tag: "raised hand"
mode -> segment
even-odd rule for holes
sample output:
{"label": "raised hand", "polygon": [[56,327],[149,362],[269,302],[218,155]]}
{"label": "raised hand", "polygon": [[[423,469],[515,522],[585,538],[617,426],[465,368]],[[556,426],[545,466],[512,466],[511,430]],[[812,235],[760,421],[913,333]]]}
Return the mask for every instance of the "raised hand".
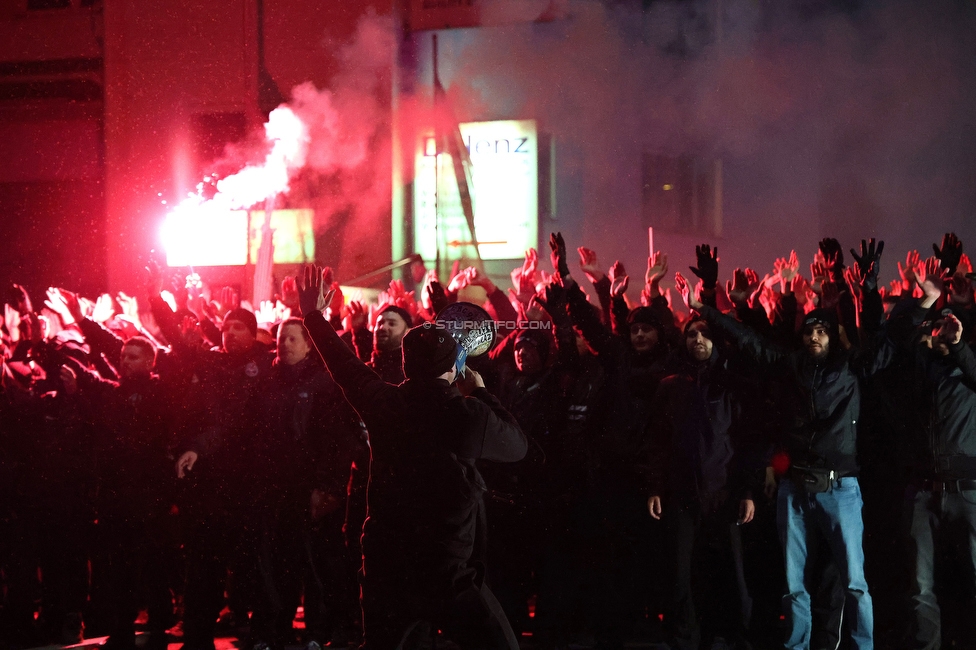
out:
{"label": "raised hand", "polygon": [[47,290],[47,298],[45,305],[60,316],[65,326],[75,323],[80,323],[84,317],[81,305],[77,295],[67,290],[52,287]]}
{"label": "raised hand", "polygon": [[745,268],[745,274],[748,282],[749,300],[750,304],[754,304],[763,288],[771,277],[768,273],[763,278],[759,278],[758,273],[754,270],[750,268]]}
{"label": "raised hand", "polygon": [[[863,297],[864,291],[863,287],[866,280],[863,276],[859,265],[856,264],[853,266],[845,268],[844,275],[846,281],[854,299],[859,304]],[[875,279],[875,289],[876,287],[876,277]]]}
{"label": "raised hand", "polygon": [[274,303],[268,299],[260,302],[259,308],[255,311],[255,315],[259,328],[270,330],[273,325],[276,321],[277,316]]}
{"label": "raised hand", "polygon": [[954,314],[948,314],[945,319],[944,323],[935,334],[936,337],[948,345],[957,345],[961,340],[963,329],[961,321]]}
{"label": "raised hand", "polygon": [[283,280],[281,286],[281,300],[283,304],[293,311],[298,311],[300,308],[296,278],[292,276],[286,276]]}
{"label": "raised hand", "polygon": [[696,247],[697,267],[690,267],[690,270],[701,280],[704,290],[714,290],[718,276],[718,256],[717,247],[713,250],[707,243]]}
{"label": "raised hand", "polygon": [[681,297],[684,304],[690,310],[698,310],[703,307],[702,303],[698,300],[685,278],[679,273],[675,273],[675,281],[676,289]]}
{"label": "raised hand", "polygon": [[525,265],[520,269],[516,268],[513,274],[513,281],[515,285],[515,290],[509,292],[518,304],[524,307],[528,305],[530,301],[536,293],[536,284],[534,280],[534,273],[526,273]]}
{"label": "raised hand", "polygon": [[92,311],[91,320],[98,323],[103,324],[109,321],[115,314],[115,312],[111,296],[107,294],[101,294],[95,301]]}
{"label": "raised hand", "polygon": [[833,275],[835,280],[839,279],[841,270],[844,265],[844,261],[843,252],[839,241],[833,238],[824,238],[819,243],[819,248],[824,258],[825,263]]}
{"label": "raised hand", "polygon": [[470,285],[482,287],[487,293],[492,293],[496,288],[493,282],[488,275],[480,271],[475,267],[468,267],[467,272],[469,277],[468,281]]}
{"label": "raised hand", "polygon": [[818,261],[814,261],[810,268],[812,280],[811,288],[815,293],[820,294],[824,283],[828,281],[829,272],[826,263]]}
{"label": "raised hand", "polygon": [[733,279],[727,282],[726,291],[730,299],[733,303],[738,305],[747,303],[752,293],[749,286],[749,282],[746,273],[741,268],[736,268],[733,272]]}
{"label": "raised hand", "polygon": [[554,268],[561,278],[565,279],[570,277],[570,273],[567,260],[566,244],[560,232],[551,233],[549,242],[550,248],[550,260]]}
{"label": "raised hand", "polygon": [[918,251],[913,250],[908,252],[906,256],[905,265],[898,261],[898,268],[903,290],[907,290],[911,289],[916,280],[915,270],[920,265],[920,256]]}
{"label": "raised hand", "polygon": [[187,344],[193,346],[201,344],[204,339],[202,329],[197,320],[189,316],[184,316],[180,325],[180,329],[183,341]]}
{"label": "raised hand", "polygon": [[454,275],[448,287],[448,292],[455,294],[472,285],[473,274],[472,272],[477,270],[473,267],[468,267]]}
{"label": "raised hand", "polygon": [[610,268],[608,272],[608,276],[612,284],[614,279],[622,276],[627,274],[624,265],[617,259]]}
{"label": "raised hand", "polygon": [[947,271],[949,275],[954,274],[961,260],[963,252],[963,245],[955,233],[947,233],[943,236],[941,248],[933,243],[933,249],[936,257],[939,261],[942,268]]}
{"label": "raised hand", "polygon": [[332,282],[330,286],[331,292],[331,298],[327,304],[327,307],[331,315],[339,315],[345,303],[344,295],[338,282]]}
{"label": "raised hand", "polygon": [[595,283],[602,279],[605,275],[600,267],[596,252],[591,249],[584,247],[577,248],[580,258],[579,264],[580,268],[591,282]]}
{"label": "raised hand", "polygon": [[227,312],[240,307],[240,296],[232,287],[226,286],[221,289],[220,296],[218,303],[218,314],[222,319],[226,314]]}
{"label": "raised hand", "polygon": [[324,292],[323,269],[315,265],[304,266],[302,277],[297,282],[301,315],[305,316],[315,311],[321,312],[331,300],[332,296],[331,288],[326,296]]}
{"label": "raised hand", "polygon": [[648,265],[645,277],[645,285],[649,285],[657,287],[668,271],[668,260],[667,255],[658,251],[648,258]]}
{"label": "raised hand", "polygon": [[621,275],[615,277],[611,282],[610,295],[615,298],[623,297],[626,292],[629,285],[629,277],[626,275]]}
{"label": "raised hand", "polygon": [[973,267],[970,258],[966,253],[961,254],[959,263],[956,270],[955,275],[960,276],[966,276],[973,273]]}
{"label": "raised hand", "polygon": [[785,293],[790,285],[794,277],[799,274],[799,261],[795,250],[791,250],[791,255],[787,258],[779,258],[774,261],[774,273],[780,281],[782,286],[781,292]]}
{"label": "raised hand", "polygon": [[866,291],[871,291],[877,288],[877,280],[880,264],[880,260],[884,247],[884,240],[877,241],[872,237],[868,243],[862,239],[859,256],[852,248],[851,253],[856,263],[859,278],[861,282],[859,285]]}
{"label": "raised hand", "polygon": [[934,257],[930,257],[923,263],[919,263],[915,270],[915,281],[925,297],[924,305],[931,307],[945,291],[945,282],[948,276],[947,270],[941,267],[940,259]]}
{"label": "raised hand", "polygon": [[352,301],[347,306],[346,313],[343,318],[343,325],[344,329],[351,331],[362,329],[368,327],[368,311],[365,305],[359,301]]}
{"label": "raised hand", "polygon": [[974,300],[972,284],[967,277],[956,274],[948,279],[949,295],[949,299],[952,304],[964,306],[969,306],[973,304]]}
{"label": "raised hand", "polygon": [[835,310],[840,303],[840,291],[838,285],[831,281],[827,281],[822,284],[821,289],[820,302],[819,306],[824,309]]}

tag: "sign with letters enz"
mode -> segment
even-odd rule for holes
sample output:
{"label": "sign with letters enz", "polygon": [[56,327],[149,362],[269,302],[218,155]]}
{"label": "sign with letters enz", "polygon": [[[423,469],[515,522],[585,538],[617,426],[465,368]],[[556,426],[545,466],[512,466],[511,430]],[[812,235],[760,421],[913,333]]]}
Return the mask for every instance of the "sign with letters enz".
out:
{"label": "sign with letters enz", "polygon": [[436,140],[431,132],[421,139],[416,156],[414,190],[414,248],[425,260],[434,260],[439,246],[442,260],[460,259],[476,243],[482,260],[522,258],[526,249],[538,246],[538,145],[535,120],[509,120],[460,124],[460,131],[472,163],[472,188],[476,241],[472,239],[460,201],[451,156],[443,152],[437,155]]}

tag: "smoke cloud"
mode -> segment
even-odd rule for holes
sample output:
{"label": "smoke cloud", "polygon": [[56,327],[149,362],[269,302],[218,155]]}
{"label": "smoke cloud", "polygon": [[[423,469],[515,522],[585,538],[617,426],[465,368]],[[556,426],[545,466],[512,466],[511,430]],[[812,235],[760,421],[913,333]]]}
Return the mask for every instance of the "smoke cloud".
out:
{"label": "smoke cloud", "polygon": [[[880,236],[889,240],[888,273],[893,269],[893,257],[909,248],[927,249],[949,229],[976,245],[976,4],[951,0],[926,2],[701,0],[696,2],[612,3],[572,0],[569,19],[541,25],[524,25],[443,32],[440,45],[442,77],[455,93],[463,119],[532,118],[556,138],[558,223],[549,224],[611,255],[642,262],[641,154],[689,154],[723,159],[725,172],[724,229],[720,244],[725,265],[765,266],[794,246],[809,259],[820,236],[836,236],[848,247],[863,237]],[[659,244],[687,263],[692,238],[655,232]]]}

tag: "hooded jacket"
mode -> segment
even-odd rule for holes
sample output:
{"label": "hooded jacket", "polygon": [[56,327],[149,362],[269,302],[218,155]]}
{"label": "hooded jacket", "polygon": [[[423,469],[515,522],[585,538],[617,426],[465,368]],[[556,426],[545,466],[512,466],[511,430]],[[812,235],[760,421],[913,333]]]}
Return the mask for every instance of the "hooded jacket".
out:
{"label": "hooded jacket", "polygon": [[859,377],[868,376],[891,361],[893,346],[880,344],[875,338],[865,348],[848,352],[843,349],[835,330],[831,333],[830,352],[824,360],[816,360],[804,349],[790,351],[769,343],[751,329],[711,307],[705,306],[699,312],[713,326],[724,332],[740,350],[770,369],[784,389],[785,430],[781,445],[794,465],[816,467],[835,471],[842,475],[856,475],[858,471],[857,455],[857,425],[860,415],[860,396]]}
{"label": "hooded jacket", "polygon": [[478,575],[476,549],[483,548],[484,482],[474,464],[478,458],[512,463],[524,457],[528,442],[512,416],[485,389],[476,389],[471,397],[462,397],[456,388],[441,379],[409,379],[399,386],[388,384],[356,357],[317,311],[304,317],[305,325],[335,380],[365,423],[370,435],[371,455],[367,521],[364,526],[363,540],[365,580],[403,580],[405,576],[421,592],[447,597],[467,587]]}

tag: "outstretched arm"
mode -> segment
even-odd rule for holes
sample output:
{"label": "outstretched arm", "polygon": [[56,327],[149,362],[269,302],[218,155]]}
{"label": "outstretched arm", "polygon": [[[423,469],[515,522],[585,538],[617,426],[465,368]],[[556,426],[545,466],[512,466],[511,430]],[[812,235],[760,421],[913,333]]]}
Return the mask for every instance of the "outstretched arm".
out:
{"label": "outstretched arm", "polygon": [[304,277],[298,284],[300,307],[306,327],[314,345],[323,359],[336,382],[342,389],[348,401],[361,415],[372,410],[378,396],[397,390],[381,379],[357,357],[355,353],[345,344],[325,318],[321,310],[331,296],[324,296],[321,267],[309,266],[304,269]]}

